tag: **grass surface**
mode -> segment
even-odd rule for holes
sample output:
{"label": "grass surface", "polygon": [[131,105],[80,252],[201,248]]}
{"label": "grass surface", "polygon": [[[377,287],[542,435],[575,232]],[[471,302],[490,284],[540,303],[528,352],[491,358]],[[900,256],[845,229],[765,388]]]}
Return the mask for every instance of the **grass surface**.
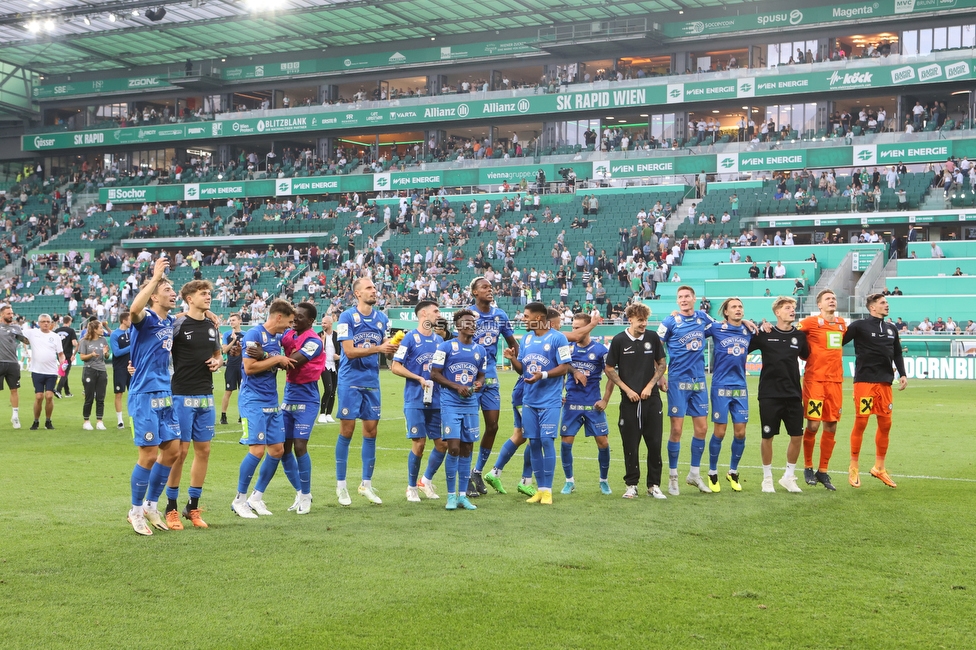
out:
{"label": "grass surface", "polygon": [[[897,395],[888,467],[900,486],[893,491],[866,474],[873,459],[872,429],[864,437],[862,489],[847,486],[849,414],[842,420],[832,467],[837,493],[806,487],[802,495],[760,493],[758,416],[754,403],[742,468],[744,492],[704,495],[683,486],[679,498],[624,500],[619,437],[612,425],[611,497],[599,495],[595,444],[579,436],[575,449],[578,492],[556,497],[552,508],[526,504],[517,494],[482,496],[477,512],[445,512],[444,500],[410,504],[404,498],[407,450],[401,410],[402,380],[383,373],[384,406],[374,484],[386,503],[373,507],[353,490],[361,467],[358,436],[349,454],[353,506],[340,509],[334,498],[334,445],[339,425],[316,425],[311,442],[314,506],[308,517],[285,512],[295,495],[280,470],[264,498],[275,516],[241,521],[229,509],[244,448],[237,444],[239,426],[219,426],[202,503],[211,528],[137,537],[125,521],[134,451],[128,431],[81,431],[81,396],[56,402],[55,431],[31,431],[13,431],[5,414],[0,425],[0,648],[461,648],[475,646],[498,648],[971,648],[976,637],[976,589],[972,544],[972,384],[915,381]],[[513,489],[522,464],[517,455],[502,478]],[[495,453],[511,429],[511,413],[504,409]],[[785,439],[777,439],[775,465],[785,464]],[[687,442],[682,449],[682,481],[690,454]],[[503,396],[515,379],[502,375]],[[555,488],[562,486],[562,468],[557,462]],[[434,480],[444,497],[443,469]]]}

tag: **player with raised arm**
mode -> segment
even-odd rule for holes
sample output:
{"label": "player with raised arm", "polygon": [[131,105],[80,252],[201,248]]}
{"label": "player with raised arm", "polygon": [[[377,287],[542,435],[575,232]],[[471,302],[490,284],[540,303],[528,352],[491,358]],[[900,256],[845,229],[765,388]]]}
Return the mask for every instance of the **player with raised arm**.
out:
{"label": "player with raised arm", "polygon": [[[803,378],[803,401],[807,423],[803,436],[804,478],[808,485],[822,484],[827,490],[835,491],[828,472],[829,463],[835,444],[835,434],[841,414],[843,397],[843,339],[846,328],[845,320],[836,314],[837,300],[833,290],[824,289],[817,296],[817,303],[820,313],[811,315],[800,321],[797,327],[806,333],[810,353],[805,366]],[[823,423],[823,432],[820,443],[820,457],[817,471],[813,466],[813,456],[818,430]]]}
{"label": "player with raised arm", "polygon": [[155,262],[151,278],[145,283],[130,305],[132,329],[130,348],[130,362],[133,368],[127,405],[134,439],[139,455],[130,480],[132,503],[127,519],[138,534],[153,535],[146,521],[159,530],[169,530],[158,510],[157,503],[180,452],[181,431],[172,403],[170,367],[174,320],[169,314],[175,305],[176,293],[165,275],[169,268],[169,259],[160,256]]}
{"label": "player with raised arm", "polygon": [[218,326],[208,318],[213,288],[210,282],[203,280],[192,280],[180,289],[180,296],[187,306],[187,312],[176,319],[173,325],[172,361],[173,365],[172,387],[174,408],[181,435],[180,450],[168,479],[166,491],[167,498],[166,521],[170,530],[183,530],[178,507],[179,490],[184,462],[192,442],[194,455],[190,471],[190,485],[188,489],[188,501],[181,514],[196,528],[209,528],[202,518],[199,501],[207,472],[215,424],[215,412],[213,392],[213,375],[223,364]]}
{"label": "player with raised arm", "polygon": [[[444,460],[448,445],[441,437],[440,386],[431,379],[431,362],[444,339],[433,331],[434,324],[440,317],[440,312],[436,302],[424,300],[415,305],[418,327],[406,333],[394,356],[391,371],[396,375],[405,379],[403,396],[407,438],[411,441],[411,449],[408,456],[408,484],[405,497],[411,502],[420,502],[418,487],[430,500],[439,498],[431,482],[434,475]],[[427,438],[433,440],[434,448],[429,457],[426,471],[420,481],[420,468]]]}
{"label": "player with raised arm", "polygon": [[370,278],[358,278],[353,284],[357,305],[343,312],[336,323],[337,339],[341,346],[337,394],[339,411],[340,429],[335,451],[337,483],[336,492],[339,504],[345,506],[352,505],[346,484],[346,477],[350,442],[355,430],[356,420],[362,420],[362,481],[357,492],[376,505],[383,502],[372,488],[371,480],[375,464],[377,424],[381,414],[381,401],[379,377],[379,355],[393,355],[398,347],[387,339],[389,324],[387,316],[373,307],[376,303],[376,289]]}
{"label": "player with raised arm", "polygon": [[552,484],[556,462],[554,441],[558,431],[564,380],[560,378],[571,370],[571,348],[565,336],[557,330],[551,329],[547,309],[543,303],[533,302],[526,305],[524,313],[528,330],[518,348],[518,356],[514,357],[513,348],[506,349],[504,355],[511,360],[514,369],[523,377],[524,387],[522,420],[524,437],[529,441],[533,470],[539,490],[527,502],[548,505],[552,504]]}
{"label": "player with raised arm", "polygon": [[[241,330],[241,320],[239,314],[232,314],[227,321],[231,329],[223,335],[222,346],[222,352],[227,355],[224,374],[225,390],[222,398],[220,424],[224,425],[229,424],[226,417],[232,394],[240,389],[242,381],[242,346],[244,334]],[[237,422],[241,422],[240,416]]]}
{"label": "player with raised arm", "polygon": [[130,312],[124,311],[119,314],[119,327],[113,330],[109,338],[109,345],[111,349],[112,359],[114,399],[117,418],[117,428],[121,429],[125,427],[123,412],[123,394],[129,389],[131,378],[128,369],[130,358],[131,328],[131,321]]}
{"label": "player with raised arm", "polygon": [[706,336],[712,337],[714,346],[711,397],[713,434],[709,442],[709,461],[708,486],[714,492],[720,492],[717,465],[730,416],[733,426],[730,467],[726,477],[734,491],[741,491],[738,468],[745,446],[746,427],[749,414],[745,366],[752,333],[743,322],[744,308],[741,300],[737,298],[728,298],[721,304],[720,311],[725,320],[712,322],[706,330]]}
{"label": "player with raised arm", "polygon": [[509,347],[514,349],[517,355],[519,343],[515,337],[506,311],[492,305],[493,299],[493,288],[490,282],[483,277],[477,277],[469,285],[475,303],[467,308],[477,316],[477,330],[474,341],[484,347],[488,355],[486,370],[485,385],[479,396],[480,404],[484,419],[484,428],[479,451],[471,478],[472,485],[468,485],[468,495],[473,497],[487,492],[482,475],[483,469],[489,459],[498,428],[498,422],[501,402],[498,384],[497,363],[497,353],[499,340],[503,337]]}
{"label": "player with raised arm", "polygon": [[[285,434],[278,395],[276,376],[277,368],[290,369],[295,361],[281,353],[281,335],[292,326],[295,310],[287,301],[279,299],[270,303],[267,321],[248,330],[243,337],[246,354],[243,359],[244,378],[239,396],[239,409],[242,415],[243,431],[241,442],[247,444],[249,449],[240,466],[237,494],[231,505],[233,512],[243,518],[256,518],[260,515],[272,515],[263,500],[263,494],[274,475],[284,452]],[[260,463],[261,467],[253,494],[246,496],[250,483]]]}
{"label": "player with raised arm", "polygon": [[759,384],[758,397],[762,432],[761,453],[763,474],[762,493],[775,493],[772,474],[772,439],[779,434],[781,425],[785,428],[790,439],[787,451],[787,466],[779,484],[792,494],[801,492],[796,480],[795,467],[802,445],[803,423],[803,407],[799,368],[799,359],[805,359],[809,352],[805,332],[794,328],[796,302],[794,298],[781,296],[774,301],[772,308],[777,322],[771,327],[764,326],[750,341],[749,352],[759,350],[762,354],[762,367]]}
{"label": "player with raised arm", "polygon": [[[566,479],[561,494],[569,494],[575,491],[575,482],[572,452],[576,434],[582,426],[586,437],[593,437],[598,449],[599,485],[602,494],[608,495],[612,493],[608,479],[610,452],[608,437],[609,430],[605,412],[612,387],[607,391],[609,395],[601,396],[600,385],[605,369],[608,350],[603,344],[592,340],[588,332],[572,344],[571,361],[572,371],[565,376],[565,396],[561,416],[561,450],[560,455]],[[573,330],[580,330],[591,323],[591,316],[579,312],[573,319]]]}
{"label": "player with raised arm", "polygon": [[468,510],[478,509],[470,501],[465,490],[471,470],[471,457],[473,445],[479,438],[478,393],[484,386],[487,354],[484,347],[474,342],[474,335],[477,327],[475,314],[466,308],[454,313],[453,317],[457,334],[457,339],[440,343],[430,363],[430,378],[442,387],[440,395],[441,417],[441,436],[448,446],[445,467],[448,494],[446,510],[455,510],[459,507]]}
{"label": "player with raised arm", "polygon": [[17,354],[17,348],[20,343],[29,344],[29,340],[24,335],[20,326],[14,322],[14,313],[11,305],[3,305],[0,309],[0,391],[6,383],[10,391],[10,402],[12,410],[11,421],[13,429],[21,429],[21,424],[19,418],[19,391],[21,376],[21,369]]}
{"label": "player with raised arm", "polygon": [[876,443],[876,458],[870,474],[892,488],[897,487],[885,468],[885,460],[889,442],[893,406],[891,385],[894,381],[893,366],[899,373],[898,383],[900,392],[908,385],[900,340],[896,327],[885,319],[890,311],[886,297],[882,293],[870,294],[865,301],[870,317],[852,322],[843,337],[842,344],[853,341],[856,355],[854,385],[855,421],[851,436],[851,461],[849,469],[849,481],[852,487],[860,487],[858,464],[863,435],[871,415],[875,415],[877,420]]}

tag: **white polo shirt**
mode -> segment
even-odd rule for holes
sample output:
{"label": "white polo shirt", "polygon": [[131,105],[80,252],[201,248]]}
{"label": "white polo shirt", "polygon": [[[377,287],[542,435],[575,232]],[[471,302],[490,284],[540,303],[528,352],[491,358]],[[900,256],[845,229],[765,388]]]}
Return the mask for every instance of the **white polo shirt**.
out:
{"label": "white polo shirt", "polygon": [[25,325],[23,329],[24,336],[30,341],[31,353],[30,371],[34,374],[51,375],[57,375],[60,363],[58,355],[62,353],[63,349],[60,336],[52,330],[45,334],[39,329],[35,329]]}

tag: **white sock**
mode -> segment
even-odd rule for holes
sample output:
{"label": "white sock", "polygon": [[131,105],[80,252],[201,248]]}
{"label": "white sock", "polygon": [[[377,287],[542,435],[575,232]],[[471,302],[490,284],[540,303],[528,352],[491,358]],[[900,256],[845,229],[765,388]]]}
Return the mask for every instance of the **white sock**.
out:
{"label": "white sock", "polygon": [[532,483],[532,478],[527,478],[523,477],[519,482],[523,485],[531,485]]}
{"label": "white sock", "polygon": [[790,464],[789,462],[786,466],[786,470],[783,477],[793,477],[795,474],[796,463]]}
{"label": "white sock", "polygon": [[690,466],[689,476],[693,478],[700,478],[700,467],[692,466],[691,468]]}
{"label": "white sock", "polygon": [[13,407],[12,410],[12,415],[15,416],[19,416],[19,408],[17,407]]}
{"label": "white sock", "polygon": [[246,499],[246,494],[238,492],[235,501],[239,503],[244,502]]}
{"label": "white sock", "polygon": [[501,477],[501,470],[496,467],[493,467],[489,472],[489,474],[497,478]]}
{"label": "white sock", "polygon": [[144,510],[147,511],[152,511],[157,510],[157,506],[158,502],[145,501]]}
{"label": "white sock", "polygon": [[259,501],[263,499],[263,492],[260,492],[256,490],[254,490],[251,496],[255,501]]}
{"label": "white sock", "polygon": [[669,469],[669,476],[673,478],[677,478],[678,477],[678,473],[677,469]]}
{"label": "white sock", "polygon": [[363,480],[361,484],[363,488],[364,487],[367,488],[371,488],[371,480]]}
{"label": "white sock", "polygon": [[764,478],[772,478],[772,465],[762,465],[763,473]]}
{"label": "white sock", "polygon": [[566,482],[573,483],[575,482],[573,477],[567,477],[566,480]]}
{"label": "white sock", "polygon": [[346,481],[344,480],[340,480],[338,481],[337,482],[337,489],[346,489],[347,485]]}
{"label": "white sock", "polygon": [[117,420],[119,424],[123,424],[124,422],[123,413],[121,412],[116,412],[117,418]]}

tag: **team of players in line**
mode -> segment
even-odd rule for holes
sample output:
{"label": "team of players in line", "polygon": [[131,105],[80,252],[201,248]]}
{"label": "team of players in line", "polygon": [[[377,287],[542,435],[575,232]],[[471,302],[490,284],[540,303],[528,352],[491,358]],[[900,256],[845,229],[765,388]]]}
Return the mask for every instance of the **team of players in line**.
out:
{"label": "team of players in line", "polygon": [[[380,418],[379,355],[393,355],[392,372],[405,378],[404,408],[409,451],[407,499],[438,498],[431,479],[444,463],[450,509],[476,509],[470,498],[487,492],[486,483],[502,493],[501,471],[525,440],[529,441],[520,489],[533,502],[550,504],[556,463],[555,438],[561,436],[561,457],[566,479],[563,494],[575,490],[571,445],[581,426],[599,447],[600,490],[608,495],[610,450],[605,410],[615,385],[621,391],[620,427],[625,463],[625,499],[638,496],[640,439],[648,447],[648,494],[660,499],[662,390],[667,392],[671,429],[668,444],[669,494],[679,494],[677,468],[684,417],[693,417],[692,469],[685,481],[704,492],[719,492],[717,463],[729,415],[733,422],[732,462],[727,477],[734,491],[741,490],[738,474],[748,416],[745,357],[749,350],[761,350],[764,358],[759,393],[765,492],[772,492],[772,439],[783,425],[791,439],[782,487],[799,492],[793,472],[803,439],[806,482],[834,489],[826,472],[840,411],[843,343],[854,339],[857,357],[855,396],[858,409],[852,441],[851,485],[859,486],[857,455],[869,415],[878,417],[878,451],[872,475],[895,487],[883,466],[891,415],[892,362],[901,373],[900,388],[906,386],[896,330],[884,322],[887,306],[883,296],[870,297],[871,318],[847,326],[835,313],[836,301],[828,291],[817,297],[821,312],[793,327],[795,301],[783,297],[774,304],[777,323],[758,326],[742,319],[742,303],[732,298],[722,304],[722,322],[694,309],[694,291],[684,286],[678,292],[678,308],[655,332],[646,330],[649,309],[638,303],[627,309],[628,329],[614,337],[608,349],[588,336],[598,321],[578,314],[568,335],[558,332],[558,317],[539,302],[525,306],[527,334],[517,342],[506,313],[494,306],[491,284],[480,277],[471,284],[476,304],[453,315],[457,338],[445,341],[433,331],[440,314],[435,302],[416,305],[419,327],[391,341],[387,316],[375,309],[376,289],[367,278],[354,283],[357,305],[343,312],[335,326],[339,345],[338,396],[339,435],[336,446],[337,497],[341,505],[351,505],[346,479],[350,443],[358,420],[362,420],[362,479],[357,492],[373,503],[383,503],[372,487],[377,425]],[[132,506],[127,517],[137,533],[182,528],[177,503],[183,463],[192,442],[194,447],[188,501],[181,514],[196,527],[205,528],[199,505],[215,423],[212,375],[221,365],[224,348],[210,307],[210,283],[194,280],[180,290],[188,312],[172,317],[177,294],[165,276],[169,262],[163,257],[131,305],[130,357],[134,369],[129,390],[129,411],[139,458],[131,477]],[[317,315],[313,304],[273,301],[267,320],[242,335],[243,380],[238,398],[247,453],[241,464],[233,512],[246,519],[270,514],[262,496],[280,464],[297,493],[291,509],[305,515],[311,508],[311,465],[307,443],[320,406],[317,383],[326,364],[326,345],[312,329]],[[503,353],[520,376],[512,395],[516,427],[488,474],[483,475],[497,431],[501,400],[498,387],[497,350],[500,338],[510,346]],[[714,429],[707,482],[699,475],[709,410],[704,371],[704,337],[713,336],[716,350],[711,398]],[[824,423],[819,470],[811,468],[818,423]],[[279,399],[275,374],[279,368],[288,372],[283,401]],[[420,468],[427,438],[435,445],[422,476]],[[808,359],[801,402],[798,358]],[[163,515],[156,504],[165,489],[168,503]],[[478,411],[484,413],[485,431],[482,437]],[[601,396],[601,375],[610,378]]]}

